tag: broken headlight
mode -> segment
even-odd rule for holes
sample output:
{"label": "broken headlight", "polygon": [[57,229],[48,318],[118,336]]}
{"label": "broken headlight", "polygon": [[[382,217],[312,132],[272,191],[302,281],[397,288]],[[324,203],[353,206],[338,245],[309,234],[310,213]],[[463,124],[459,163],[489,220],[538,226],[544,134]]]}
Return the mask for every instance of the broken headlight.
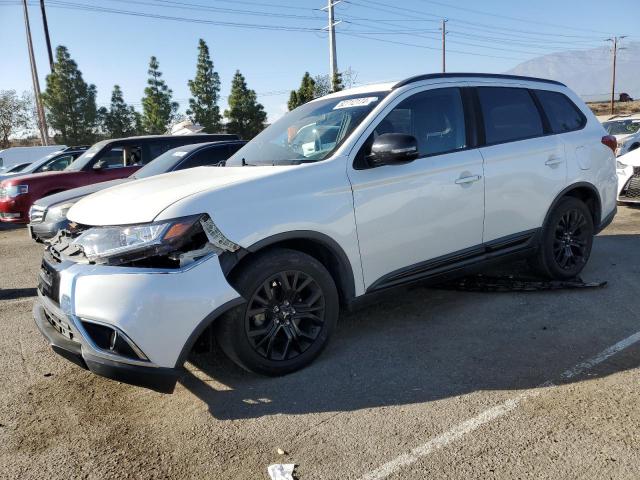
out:
{"label": "broken headlight", "polygon": [[[224,251],[236,251],[239,247],[224,237],[207,215],[196,215],[166,221],[135,225],[96,227],[86,230],[71,243],[80,248],[89,261],[95,263],[106,263],[114,265],[137,262],[145,259],[166,257],[174,261],[179,261],[181,254],[192,251],[198,251],[220,253]],[[217,232],[221,238],[214,237],[211,232]]]}

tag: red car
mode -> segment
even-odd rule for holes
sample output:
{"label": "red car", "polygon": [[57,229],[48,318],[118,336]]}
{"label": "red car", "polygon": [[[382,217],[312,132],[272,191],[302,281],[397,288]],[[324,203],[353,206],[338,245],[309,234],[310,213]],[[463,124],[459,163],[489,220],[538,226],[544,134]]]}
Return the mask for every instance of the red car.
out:
{"label": "red car", "polygon": [[14,177],[0,182],[0,222],[29,223],[28,213],[32,204],[40,198],[66,190],[96,183],[128,177],[138,169],[164,152],[182,145],[223,140],[238,140],[237,135],[223,134],[196,134],[180,136],[144,136],[102,141],[95,144],[66,168],[62,171],[41,173]]}

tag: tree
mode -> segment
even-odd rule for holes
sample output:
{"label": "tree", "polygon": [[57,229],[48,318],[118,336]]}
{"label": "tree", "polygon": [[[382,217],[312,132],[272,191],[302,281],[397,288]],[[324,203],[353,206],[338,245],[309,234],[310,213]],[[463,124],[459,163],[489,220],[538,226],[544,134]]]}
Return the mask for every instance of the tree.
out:
{"label": "tree", "polygon": [[138,133],[138,129],[136,123],[138,114],[132,106],[126,104],[124,100],[121,88],[115,84],[112,94],[110,108],[101,110],[102,123],[105,134],[112,138],[119,138],[131,136]]}
{"label": "tree", "polygon": [[228,101],[229,108],[224,112],[224,116],[228,119],[227,128],[227,132],[237,134],[242,138],[248,140],[255,136],[264,128],[267,117],[263,106],[257,102],[257,96],[254,90],[248,89],[246,83],[244,76],[237,70],[232,81],[231,91]]}
{"label": "tree", "polygon": [[301,82],[300,88],[296,91],[291,91],[290,97],[288,103],[288,107],[290,111],[314,99],[315,97],[315,80],[310,76],[309,72],[305,72]]}
{"label": "tree", "polygon": [[220,81],[218,73],[214,70],[214,66],[211,60],[208,47],[204,40],[200,38],[198,48],[198,55],[195,79],[188,81],[188,85],[193,97],[189,99],[189,108],[186,112],[192,122],[203,126],[205,132],[212,133],[221,131],[221,122],[222,118],[218,104],[220,88]]}
{"label": "tree", "polygon": [[95,130],[97,118],[96,95],[96,87],[92,84],[88,84],[84,81],[76,63],[72,60],[66,47],[58,46],[56,50],[56,59],[52,73],[46,77],[47,88],[42,94],[42,98],[47,110],[47,119],[52,129],[59,133],[63,143],[70,145],[92,143],[95,138]]}
{"label": "tree", "polygon": [[31,119],[28,100],[25,93],[20,99],[14,90],[0,90],[0,148],[8,148],[11,144],[9,140],[10,136],[22,130],[28,129]]}
{"label": "tree", "polygon": [[315,99],[329,94],[335,91],[339,91],[344,89],[353,87],[355,85],[357,78],[357,73],[350,68],[342,72],[336,72],[336,88],[332,88],[330,80],[330,75],[327,74],[323,75],[318,75],[314,77],[315,85],[315,92],[314,90]]}
{"label": "tree", "polygon": [[161,134],[165,132],[169,123],[171,122],[176,113],[178,108],[178,104],[172,101],[172,92],[161,78],[162,74],[159,70],[159,64],[155,56],[151,56],[148,73],[149,76],[148,85],[144,91],[145,95],[142,101],[143,108],[142,125],[146,133],[153,134]]}

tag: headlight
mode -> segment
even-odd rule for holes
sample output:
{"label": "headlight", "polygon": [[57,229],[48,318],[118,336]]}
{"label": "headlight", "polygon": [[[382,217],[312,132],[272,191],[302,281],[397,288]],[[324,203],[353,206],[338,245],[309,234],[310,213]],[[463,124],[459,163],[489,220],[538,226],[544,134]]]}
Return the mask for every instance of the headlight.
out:
{"label": "headlight", "polygon": [[[210,252],[236,251],[239,247],[224,237],[215,226],[208,216],[197,215],[166,221],[147,224],[123,226],[95,227],[87,230],[74,240],[72,244],[80,247],[90,262],[117,264],[126,263],[151,257],[156,257],[169,254],[173,252],[196,250],[209,242],[211,247]],[[219,233],[218,237],[211,238],[211,225]]]}
{"label": "headlight", "polygon": [[28,185],[7,185],[9,186],[0,187],[0,197],[14,198],[22,194],[28,193]]}
{"label": "headlight", "polygon": [[75,202],[69,202],[65,203],[56,205],[51,208],[47,210],[46,215],[47,220],[52,221],[58,221],[66,219],[66,215]]}

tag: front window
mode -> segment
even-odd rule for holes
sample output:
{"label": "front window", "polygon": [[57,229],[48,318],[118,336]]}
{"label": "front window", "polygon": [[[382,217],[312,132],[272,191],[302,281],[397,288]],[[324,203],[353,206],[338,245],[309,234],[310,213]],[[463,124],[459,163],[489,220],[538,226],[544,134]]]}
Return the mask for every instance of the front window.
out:
{"label": "front window", "polygon": [[98,152],[106,146],[109,142],[109,140],[104,140],[93,145],[86,151],[68,166],[65,170],[70,171],[78,171],[82,170],[91,163]]}
{"label": "front window", "polygon": [[640,120],[619,120],[617,121],[611,121],[603,123],[604,127],[610,135],[621,135],[634,134],[640,130]]}
{"label": "front window", "polygon": [[262,132],[225,162],[227,166],[256,165],[292,165],[319,161],[328,158],[385,96],[387,92],[377,92],[319,100],[305,104],[284,116]]}

